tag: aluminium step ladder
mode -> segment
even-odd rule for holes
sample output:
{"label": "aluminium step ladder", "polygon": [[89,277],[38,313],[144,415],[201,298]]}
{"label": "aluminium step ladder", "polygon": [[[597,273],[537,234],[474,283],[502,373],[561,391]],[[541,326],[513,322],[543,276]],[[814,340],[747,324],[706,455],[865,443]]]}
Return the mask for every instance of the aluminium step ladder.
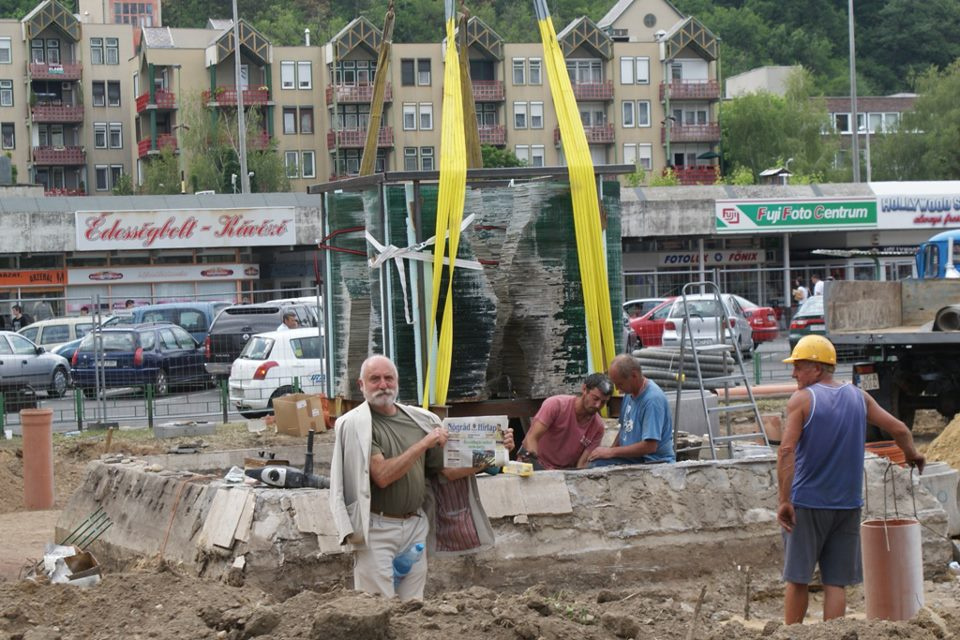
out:
{"label": "aluminium step ladder", "polygon": [[[681,293],[683,316],[680,339],[679,370],[677,377],[677,393],[674,411],[674,441],[676,450],[682,394],[685,380],[686,350],[690,351],[704,415],[706,420],[712,459],[717,460],[717,445],[726,443],[730,448],[729,455],[733,458],[733,441],[762,439],[765,446],[770,446],[743,361],[743,355],[738,341],[733,334],[730,315],[716,283],[705,281],[684,284]],[[708,344],[697,344],[699,340],[692,330],[692,318],[697,317],[703,322],[703,315],[691,311],[693,303],[688,296],[694,295],[694,291],[703,292],[719,311],[715,325],[715,333]],[[752,409],[759,432],[732,434],[729,412]],[[729,403],[729,386],[742,382],[745,387],[748,401],[734,404]],[[721,355],[722,375],[714,375],[702,365],[701,358],[711,355]],[[715,388],[722,387],[724,391],[720,405],[708,408],[705,385]],[[726,433],[720,434],[714,432],[713,414],[725,414]],[[728,375],[728,359],[732,355],[734,372]],[[692,448],[677,451],[688,451]]]}

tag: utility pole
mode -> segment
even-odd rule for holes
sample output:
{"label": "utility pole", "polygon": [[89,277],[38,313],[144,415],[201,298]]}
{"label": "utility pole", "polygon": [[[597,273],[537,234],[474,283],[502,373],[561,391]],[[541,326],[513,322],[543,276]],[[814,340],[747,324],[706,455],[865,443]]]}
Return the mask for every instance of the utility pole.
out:
{"label": "utility pole", "polygon": [[850,90],[851,104],[851,116],[850,129],[852,133],[851,140],[851,147],[853,178],[854,183],[860,183],[859,133],[857,98],[855,50],[854,23],[854,13],[853,0],[848,0],[848,23],[849,57]]}
{"label": "utility pole", "polygon": [[246,144],[245,119],[243,96],[244,89],[241,85],[240,45],[237,0],[232,0],[235,79],[235,85],[237,98],[238,142],[238,152],[240,168],[241,191],[245,194],[250,193],[250,181],[247,169]]}

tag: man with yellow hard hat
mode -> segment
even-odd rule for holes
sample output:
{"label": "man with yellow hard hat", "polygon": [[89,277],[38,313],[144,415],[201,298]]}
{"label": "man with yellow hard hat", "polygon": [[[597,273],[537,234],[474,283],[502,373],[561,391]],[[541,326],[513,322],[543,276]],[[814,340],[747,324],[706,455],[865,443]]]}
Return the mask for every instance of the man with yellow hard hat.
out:
{"label": "man with yellow hard hat", "polygon": [[835,381],[836,352],[833,344],[822,335],[809,335],[802,338],[783,362],[793,364],[793,376],[799,387],[788,402],[786,424],[779,449],[777,466],[779,491],[778,521],[782,527],[785,547],[783,577],[786,583],[784,620],[786,624],[801,623],[807,611],[808,587],[815,566],[819,564],[824,593],[823,619],[827,620],[844,616],[846,607],[845,586],[862,582],[859,533],[866,423],[877,426],[892,436],[910,464],[922,471],[925,459],[915,448],[911,432],[904,423],[879,406],[871,396],[854,385]]}

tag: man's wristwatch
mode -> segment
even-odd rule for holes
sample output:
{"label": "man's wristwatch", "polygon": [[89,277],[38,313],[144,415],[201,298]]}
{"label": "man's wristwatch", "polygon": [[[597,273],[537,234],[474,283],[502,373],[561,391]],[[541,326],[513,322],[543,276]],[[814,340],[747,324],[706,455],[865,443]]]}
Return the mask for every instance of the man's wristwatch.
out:
{"label": "man's wristwatch", "polygon": [[538,456],[535,452],[531,452],[524,447],[522,445],[517,452],[517,459],[524,460],[522,459],[531,460],[538,460]]}

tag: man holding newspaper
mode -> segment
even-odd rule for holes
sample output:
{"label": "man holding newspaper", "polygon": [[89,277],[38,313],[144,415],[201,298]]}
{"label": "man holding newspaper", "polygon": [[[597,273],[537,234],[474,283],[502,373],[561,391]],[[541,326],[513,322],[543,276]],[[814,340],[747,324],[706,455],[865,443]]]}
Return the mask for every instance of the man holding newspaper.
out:
{"label": "man holding newspaper", "polygon": [[[490,466],[490,459],[485,456],[444,456],[444,447],[451,433],[431,412],[397,402],[398,376],[396,367],[387,357],[375,355],[363,362],[358,383],[366,401],[337,420],[331,471],[330,506],[342,545],[355,552],[354,583],[355,589],[405,600],[422,599],[426,578],[427,554],[472,552],[493,544],[493,531],[480,503],[474,475]],[[514,446],[512,430],[501,425],[502,447],[509,452]],[[454,466],[457,458],[466,458],[461,466]]]}

